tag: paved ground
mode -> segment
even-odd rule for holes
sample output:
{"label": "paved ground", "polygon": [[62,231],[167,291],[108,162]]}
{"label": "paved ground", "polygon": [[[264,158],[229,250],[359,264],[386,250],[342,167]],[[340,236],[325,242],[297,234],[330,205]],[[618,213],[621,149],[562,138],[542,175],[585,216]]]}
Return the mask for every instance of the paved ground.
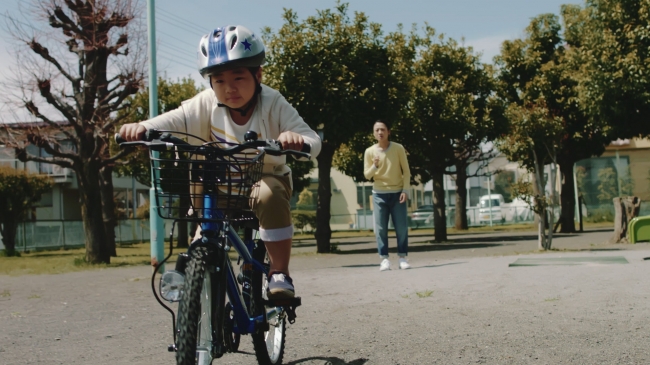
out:
{"label": "paved ground", "polygon": [[[304,304],[298,310],[298,321],[288,329],[286,364],[650,364],[650,309],[647,302],[650,292],[650,244],[604,245],[612,232],[604,230],[556,237],[552,246],[560,250],[547,253],[535,253],[537,245],[535,233],[505,233],[450,236],[450,241],[442,244],[430,243],[431,237],[410,235],[410,259],[414,269],[379,272],[375,245],[371,238],[335,239],[341,252],[337,254],[316,255],[313,241],[297,242],[291,271]],[[165,351],[171,340],[171,318],[155,301],[150,292],[150,267],[130,267],[59,275],[0,277],[0,364],[174,364],[173,355]],[[240,354],[228,354],[214,363],[235,364],[256,364],[249,339],[243,336]],[[508,267],[517,260],[555,258],[555,265]],[[557,258],[573,258],[588,262],[577,265],[560,265]]]}

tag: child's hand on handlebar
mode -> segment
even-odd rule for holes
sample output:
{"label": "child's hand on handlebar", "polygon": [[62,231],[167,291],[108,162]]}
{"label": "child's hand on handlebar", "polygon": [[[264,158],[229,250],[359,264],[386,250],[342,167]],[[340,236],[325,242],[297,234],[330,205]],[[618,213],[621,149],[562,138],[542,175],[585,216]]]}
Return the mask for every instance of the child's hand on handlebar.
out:
{"label": "child's hand on handlebar", "polygon": [[290,150],[301,151],[303,146],[304,142],[302,135],[290,131],[286,131],[281,133],[277,139],[282,145],[283,150]]}
{"label": "child's hand on handlebar", "polygon": [[128,124],[122,125],[119,131],[120,136],[127,141],[140,141],[143,139],[146,129],[144,126],[137,123],[132,123]]}

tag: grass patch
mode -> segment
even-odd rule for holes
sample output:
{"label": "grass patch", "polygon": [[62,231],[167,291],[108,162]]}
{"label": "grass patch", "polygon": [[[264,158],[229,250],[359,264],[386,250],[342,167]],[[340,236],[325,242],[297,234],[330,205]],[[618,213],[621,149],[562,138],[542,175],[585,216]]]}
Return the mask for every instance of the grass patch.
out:
{"label": "grass patch", "polygon": [[[0,257],[0,275],[8,275],[15,276],[31,274],[55,274],[99,269],[115,267],[131,266],[150,265],[150,246],[148,242],[141,244],[133,244],[116,247],[117,257],[111,257],[111,263],[94,265],[88,264],[85,260],[85,248],[71,249],[67,249],[21,253],[21,257]],[[176,247],[174,252],[181,252]],[[169,246],[165,246],[166,253]],[[175,261],[174,257],[171,258]]]}
{"label": "grass patch", "polygon": [[5,289],[6,290],[3,290],[0,294],[1,297],[9,297],[11,296],[10,291]]}
{"label": "grass patch", "polygon": [[426,290],[424,291],[416,292],[416,295],[420,298],[425,298],[429,297],[433,294],[433,290]]}

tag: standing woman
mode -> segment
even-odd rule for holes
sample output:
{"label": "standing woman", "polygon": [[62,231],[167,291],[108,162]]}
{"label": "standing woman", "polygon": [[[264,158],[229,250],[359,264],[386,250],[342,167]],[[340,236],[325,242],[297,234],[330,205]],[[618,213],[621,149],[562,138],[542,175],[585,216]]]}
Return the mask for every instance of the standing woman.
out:
{"label": "standing woman", "polygon": [[367,179],[373,179],[373,205],[374,229],[378,246],[378,252],[382,260],[380,264],[380,271],[390,270],[390,264],[388,250],[388,221],[391,216],[397,237],[397,244],[400,269],[407,269],[411,267],[407,260],[408,248],[407,205],[410,183],[410,171],[404,147],[400,144],[389,141],[390,131],[390,126],[388,122],[378,119],[373,126],[373,134],[378,143],[365,150],[364,159],[364,174]]}

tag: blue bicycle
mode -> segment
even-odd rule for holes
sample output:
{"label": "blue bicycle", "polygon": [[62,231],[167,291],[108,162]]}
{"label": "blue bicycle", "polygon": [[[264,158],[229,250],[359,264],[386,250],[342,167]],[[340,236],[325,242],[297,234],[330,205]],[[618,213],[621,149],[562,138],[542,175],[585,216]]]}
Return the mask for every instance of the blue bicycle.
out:
{"label": "blue bicycle", "polygon": [[[172,131],[148,130],[143,141],[126,142],[116,134],[116,139],[122,148],[139,145],[149,148],[158,215],[164,219],[173,219],[174,223],[170,236],[169,254],[156,267],[152,276],[152,289],[157,301],[172,314],[174,342],[167,350],[176,352],[177,364],[210,364],[225,353],[238,351],[241,334],[250,334],[259,364],[281,364],[284,355],[286,322],[293,323],[296,317],[295,309],[301,304],[301,297],[271,301],[267,295],[268,259],[263,241],[256,239],[258,223],[250,208],[250,201],[255,198],[266,154],[278,156],[290,154],[299,157],[310,157],[307,144],[305,152],[283,150],[278,142],[271,140],[257,140],[256,132],[247,132],[244,144],[228,144],[204,141],[193,135]],[[193,241],[187,251],[179,254],[174,269],[165,272],[160,278],[158,295],[155,284],[156,272],[173,254],[173,229],[179,221],[195,222],[201,225],[201,238]],[[229,254],[232,248],[237,252],[239,269],[236,276]],[[195,145],[190,144],[173,134],[189,137],[203,142]],[[178,302],[177,314],[159,298],[171,302]],[[242,231],[244,239],[239,238]]]}

